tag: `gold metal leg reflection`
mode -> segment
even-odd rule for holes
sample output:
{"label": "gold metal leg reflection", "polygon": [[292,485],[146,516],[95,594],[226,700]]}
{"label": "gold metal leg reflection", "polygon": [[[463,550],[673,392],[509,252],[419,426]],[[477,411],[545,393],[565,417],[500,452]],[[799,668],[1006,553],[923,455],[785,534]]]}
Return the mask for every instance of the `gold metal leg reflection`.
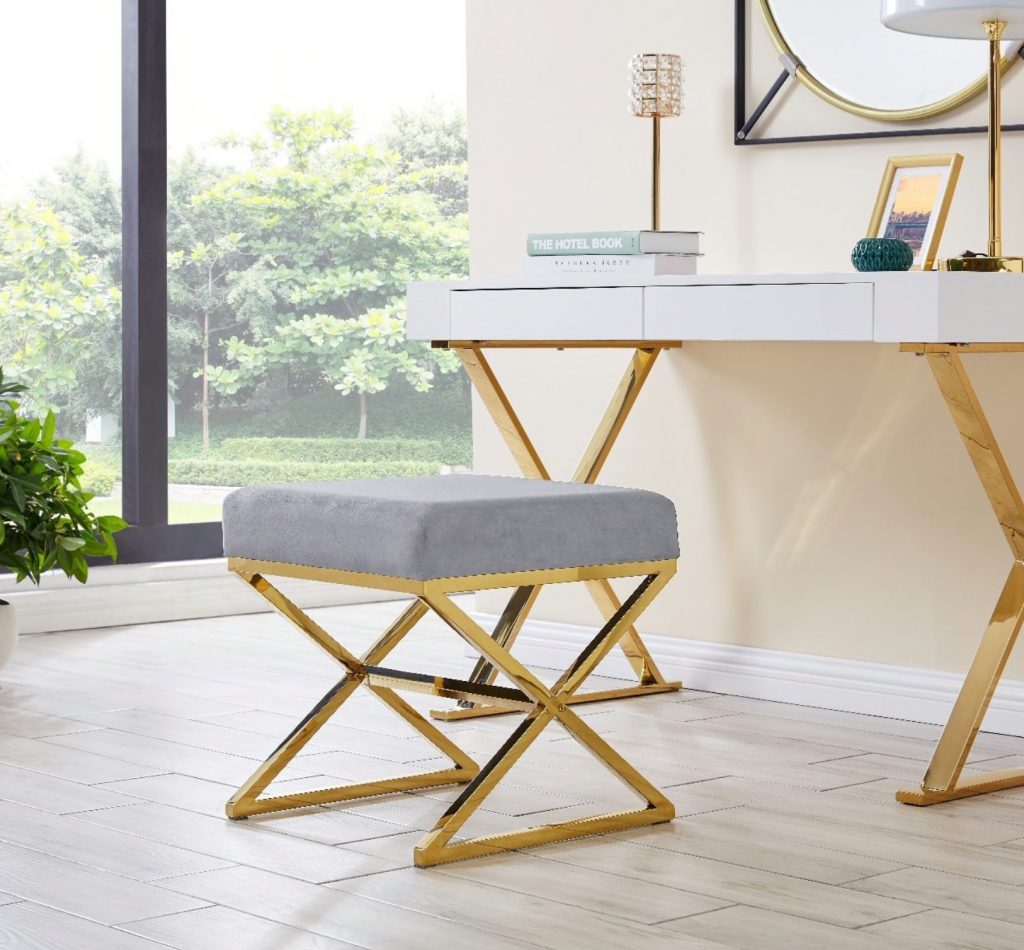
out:
{"label": "gold metal leg reflection", "polygon": [[1024,618],[1024,504],[957,351],[952,347],[930,347],[924,352],[1015,559],[979,648],[919,789],[900,790],[895,798],[904,804],[929,805],[1024,785],[1024,770],[994,772],[963,779],[962,773],[990,703],[1018,637]]}
{"label": "gold metal leg reflection", "polygon": [[[595,483],[665,343],[636,346],[624,373],[572,477],[573,482]],[[458,353],[471,380],[522,472],[526,477],[550,479],[550,475],[500,384],[480,344],[450,344]],[[666,681],[636,629],[630,625],[622,633],[619,643],[639,682],[636,686],[592,692],[573,697],[567,701],[576,704],[679,690],[682,683]],[[515,591],[492,635],[503,647],[512,647],[540,590],[535,587]],[[481,704],[465,701],[456,710],[432,710],[432,718],[446,721],[509,713],[511,709],[495,704]],[[587,582],[588,591],[606,620],[614,614],[621,604],[606,578]],[[470,676],[474,681],[493,683],[498,671],[483,657]]]}

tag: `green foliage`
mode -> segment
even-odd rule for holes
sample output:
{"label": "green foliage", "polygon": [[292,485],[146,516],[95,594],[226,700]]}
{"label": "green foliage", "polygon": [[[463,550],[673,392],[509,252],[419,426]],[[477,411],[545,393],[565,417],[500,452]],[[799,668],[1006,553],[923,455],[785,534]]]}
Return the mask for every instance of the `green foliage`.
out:
{"label": "green foliage", "polygon": [[90,162],[80,149],[57,165],[51,176],[41,179],[31,191],[38,206],[53,209],[72,236],[77,251],[87,260],[104,266],[111,286],[120,286],[122,225],[121,214],[121,188],[103,162]]}
{"label": "green foliage", "polygon": [[84,257],[75,246],[71,234],[54,212],[31,201],[0,208],[0,357],[10,378],[32,387],[29,405],[36,413],[61,408],[81,424],[88,409],[110,404],[118,389],[120,348],[119,340],[120,294],[101,265]]}
{"label": "green foliage", "polygon": [[[457,366],[451,355],[405,339],[403,303],[407,281],[464,276],[469,271],[465,123],[461,113],[433,105],[420,112],[399,111],[373,144],[355,139],[353,115],[345,111],[272,111],[259,134],[220,139],[221,154],[207,157],[189,153],[170,163],[168,187],[168,332],[170,385],[182,419],[202,409],[210,422],[207,443],[213,447],[224,411],[237,408],[268,422],[275,408],[320,391],[334,398],[329,416],[348,419],[353,405],[359,432],[367,432],[367,411],[373,414],[372,435],[393,430],[383,417],[396,406],[383,396],[388,388],[402,392],[401,411],[419,417],[420,394],[434,388]],[[33,411],[57,410],[61,432],[83,425],[88,414],[120,409],[120,188],[109,170],[78,153],[63,162],[32,188],[33,201],[0,205],[0,359],[11,377],[30,385]],[[468,431],[468,391],[461,385],[432,424]],[[325,415],[321,433],[335,430]]]}
{"label": "green foliage", "polygon": [[90,458],[86,462],[79,480],[83,489],[95,496],[108,496],[112,493],[115,482],[120,478],[120,473],[112,467]]}
{"label": "green foliage", "polygon": [[[402,302],[407,281],[465,274],[467,263],[466,215],[452,213],[435,194],[409,178],[425,171],[404,164],[399,153],[354,141],[351,118],[347,112],[289,113],[275,109],[263,134],[227,143],[246,152],[245,170],[227,176],[193,200],[196,208],[234,222],[238,253],[250,264],[230,279],[246,290],[242,301],[273,299],[273,322],[264,315],[224,343],[225,363],[209,368],[209,383],[222,397],[238,400],[284,374],[292,383],[328,383],[343,394],[356,393],[364,397],[384,391],[394,377],[402,379],[418,392],[430,390],[436,372],[452,372],[457,365],[448,354],[436,355],[426,344],[405,339]],[[366,398],[359,433],[365,434]]]}
{"label": "green foliage", "polygon": [[24,391],[24,386],[5,382],[0,368],[0,565],[13,571],[17,582],[27,578],[38,584],[42,573],[57,567],[68,576],[85,583],[88,573],[87,556],[117,557],[113,535],[127,524],[117,516],[94,517],[86,508],[93,495],[81,489],[80,478],[85,457],[70,442],[55,438],[56,421],[53,412],[48,412],[44,420],[29,417],[19,412],[18,396]]}
{"label": "green foliage", "polygon": [[435,103],[417,112],[400,109],[392,117],[380,140],[381,145],[397,154],[406,185],[412,188],[431,191],[446,214],[465,214],[468,210],[468,156],[465,115],[461,110],[449,109]]}
{"label": "green foliage", "polygon": [[245,461],[256,459],[267,461],[297,461],[319,463],[384,461],[419,461],[453,465],[468,464],[463,452],[439,441],[394,438],[354,439],[294,438],[281,437],[277,438],[227,438],[221,444],[217,452],[219,459]]}
{"label": "green foliage", "polygon": [[232,395],[261,377],[274,363],[286,367],[305,364],[315,366],[321,375],[343,394],[358,393],[364,395],[379,393],[386,389],[393,375],[403,379],[417,392],[427,392],[431,388],[436,369],[445,374],[459,369],[458,356],[448,351],[434,351],[420,341],[408,341],[405,335],[405,321],[397,306],[373,310],[352,319],[321,314],[294,319],[283,325],[260,347],[235,338],[226,341],[225,348],[233,368],[217,367],[211,369],[211,380],[216,388]]}
{"label": "green foliage", "polygon": [[391,476],[407,476],[438,474],[439,466],[436,462],[422,461],[359,461],[326,463],[298,461],[223,460],[208,457],[169,461],[169,480],[176,484],[215,485],[242,487],[257,484],[320,480],[337,480]]}

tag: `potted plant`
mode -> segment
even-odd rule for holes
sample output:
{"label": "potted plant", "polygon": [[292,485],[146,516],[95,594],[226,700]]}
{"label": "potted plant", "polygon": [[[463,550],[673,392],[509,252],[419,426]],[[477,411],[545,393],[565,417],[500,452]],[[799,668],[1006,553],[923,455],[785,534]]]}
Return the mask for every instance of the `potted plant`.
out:
{"label": "potted plant", "polygon": [[[84,584],[88,575],[87,556],[116,557],[114,534],[127,526],[124,520],[115,516],[94,516],[86,507],[93,496],[82,489],[79,481],[85,456],[74,448],[71,442],[55,438],[56,419],[51,411],[42,420],[19,413],[18,396],[26,387],[5,381],[0,367],[0,568],[12,571],[17,583],[27,578],[38,585],[42,574],[55,568]],[[0,668],[10,659],[16,640],[14,606],[0,599]]]}

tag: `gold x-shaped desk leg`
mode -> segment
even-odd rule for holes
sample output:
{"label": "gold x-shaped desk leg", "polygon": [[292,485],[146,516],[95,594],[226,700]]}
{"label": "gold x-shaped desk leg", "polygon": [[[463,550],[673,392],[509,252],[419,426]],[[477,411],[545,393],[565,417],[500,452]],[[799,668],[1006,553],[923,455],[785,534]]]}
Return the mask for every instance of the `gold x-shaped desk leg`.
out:
{"label": "gold x-shaped desk leg", "polygon": [[[638,342],[622,344],[634,349],[628,366],[572,477],[572,482],[592,484],[596,480],[662,349],[678,347],[678,342]],[[450,341],[445,344],[458,354],[473,385],[491,416],[524,476],[547,480],[551,477],[483,352],[487,343]],[[683,686],[680,681],[668,682],[661,673],[636,629],[631,625],[618,643],[637,677],[637,685],[572,695],[568,702],[583,703],[679,690]],[[516,588],[491,635],[502,646],[510,649],[526,620],[540,590],[538,586]],[[506,713],[515,711],[499,705],[462,701],[458,709],[431,711],[434,719],[451,720]],[[616,614],[622,605],[607,579],[586,582],[588,591],[606,622]],[[493,683],[499,671],[483,656],[469,677],[472,682]],[[548,348],[583,347],[596,344],[550,342]],[[512,349],[518,344],[507,342],[499,345]]]}
{"label": "gold x-shaped desk leg", "polygon": [[903,349],[925,355],[1015,559],[979,648],[927,770],[920,788],[898,791],[896,800],[911,805],[928,805],[1024,785],[1024,769],[993,772],[961,779],[962,772],[1024,621],[1024,505],[958,353],[963,351],[994,352],[1013,350],[1013,345],[988,344],[975,346],[905,345]]}

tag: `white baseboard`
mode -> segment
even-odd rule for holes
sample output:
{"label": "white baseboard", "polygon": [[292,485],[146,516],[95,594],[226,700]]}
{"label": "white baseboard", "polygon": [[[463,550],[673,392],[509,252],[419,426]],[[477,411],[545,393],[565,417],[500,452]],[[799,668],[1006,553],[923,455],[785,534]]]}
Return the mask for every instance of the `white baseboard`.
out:
{"label": "white baseboard", "polygon": [[[702,641],[645,635],[644,639],[663,674],[691,689],[926,723],[945,724],[964,677],[944,672]],[[582,644],[596,633],[595,628],[528,620],[516,643],[516,653],[527,665],[562,670],[576,657]],[[987,731],[1024,736],[1024,680],[1003,681],[993,700],[983,728]],[[601,667],[608,675],[632,678],[632,671],[621,652],[615,651]],[[476,614],[488,630],[494,625],[495,616]]]}
{"label": "white baseboard", "polygon": [[[28,584],[15,585],[10,575],[0,577],[0,597],[15,605],[19,634],[41,633],[253,613],[269,612],[270,605],[227,571],[225,558],[203,560],[108,566],[91,569],[87,586],[56,575],[47,575],[38,589]],[[401,595],[278,577],[274,583],[301,608],[346,605],[396,599]]]}

